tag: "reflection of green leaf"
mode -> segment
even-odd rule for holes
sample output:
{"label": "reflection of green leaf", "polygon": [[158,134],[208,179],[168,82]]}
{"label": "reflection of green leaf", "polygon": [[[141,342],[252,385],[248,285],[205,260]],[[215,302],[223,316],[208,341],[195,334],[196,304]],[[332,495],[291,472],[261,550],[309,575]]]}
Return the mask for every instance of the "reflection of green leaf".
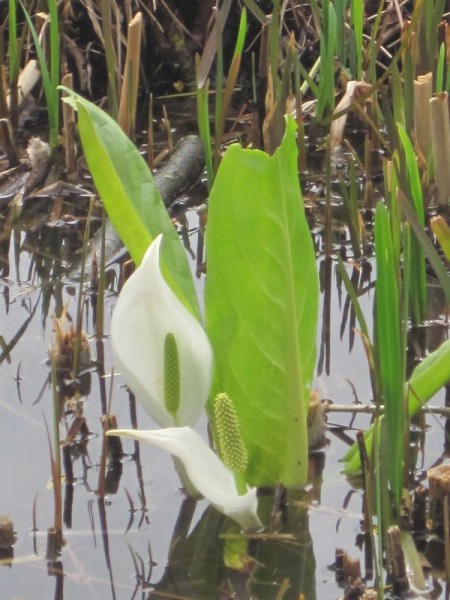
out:
{"label": "reflection of green leaf", "polygon": [[38,298],[35,304],[30,312],[28,316],[19,328],[13,337],[7,343],[3,336],[0,335],[0,348],[2,351],[0,354],[0,365],[6,360],[9,364],[11,361],[11,353],[15,346],[20,341],[28,326],[33,318],[40,301],[41,295],[39,294]]}
{"label": "reflection of green leaf", "polygon": [[249,455],[248,480],[252,485],[270,485],[281,481],[292,488],[306,483],[308,447],[306,420],[311,382],[315,365],[318,297],[318,283],[314,251],[303,207],[296,166],[297,155],[294,120],[288,120],[285,137],[281,146],[272,157],[258,150],[244,150],[238,145],[230,146],[224,156],[211,193],[207,235],[207,255],[208,271],[205,294],[207,330],[213,346],[216,362],[216,392],[225,391],[234,402]]}
{"label": "reflection of green leaf", "polygon": [[248,553],[249,540],[246,536],[241,534],[236,524],[232,523],[227,529],[226,533],[222,533],[221,536],[224,540],[224,563],[226,567],[234,570],[243,572],[248,571],[253,562],[253,558]]}
{"label": "reflection of green leaf", "polygon": [[[186,499],[182,504],[172,537],[165,571],[159,582],[151,586],[155,592],[150,594],[152,598],[181,598],[201,600],[224,597],[233,590],[248,590],[246,596],[261,600],[272,600],[277,597],[287,600],[297,600],[302,593],[307,600],[315,600],[315,558],[309,527],[308,512],[304,505],[296,505],[295,501],[289,503],[285,514],[286,520],[280,533],[261,537],[249,543],[252,538],[243,534],[239,534],[232,523],[211,507],[207,508],[196,525],[192,526],[195,504]],[[273,502],[273,494],[268,494],[261,498],[265,522],[269,521]],[[239,555],[239,545],[242,552],[239,559],[252,561],[253,568],[247,570],[245,564],[225,564],[234,550]],[[285,585],[285,581],[289,581],[289,592],[283,596],[276,596]],[[231,572],[224,567],[235,569],[243,566],[242,572]],[[245,553],[246,545],[251,547],[250,556]]]}
{"label": "reflection of green leaf", "polygon": [[[258,542],[254,550],[255,566],[251,575],[248,587],[250,597],[260,600],[274,600],[274,598],[283,598],[283,600],[296,600],[302,597],[308,600],[316,600],[316,565],[313,545],[309,527],[308,510],[303,503],[298,503],[291,497],[289,502],[283,514],[283,524],[276,534]],[[269,521],[268,514],[274,504],[268,502],[274,497],[261,498],[260,506],[263,516]],[[302,494],[298,499],[304,502],[305,498]]]}
{"label": "reflection of green leaf", "polygon": [[178,297],[197,317],[199,313],[197,300],[190,271],[185,252],[169,217],[155,184],[153,176],[137,149],[115,121],[99,108],[68,89],[63,88],[72,98],[66,99],[78,112],[78,126],[85,157],[96,186],[110,219],[122,240],[127,247],[135,263],[139,265],[149,245],[158,234],[162,233],[165,240],[162,251],[163,268],[165,279]]}
{"label": "reflection of green leaf", "polygon": [[224,573],[223,556],[223,542],[220,538],[220,532],[224,522],[224,517],[211,507],[207,508],[193,530],[189,531],[193,514],[191,508],[192,501],[185,501],[182,506],[172,539],[168,557],[168,565],[160,581],[153,586],[155,597],[180,598],[194,598],[198,600],[209,600],[217,596],[217,592],[223,582]]}

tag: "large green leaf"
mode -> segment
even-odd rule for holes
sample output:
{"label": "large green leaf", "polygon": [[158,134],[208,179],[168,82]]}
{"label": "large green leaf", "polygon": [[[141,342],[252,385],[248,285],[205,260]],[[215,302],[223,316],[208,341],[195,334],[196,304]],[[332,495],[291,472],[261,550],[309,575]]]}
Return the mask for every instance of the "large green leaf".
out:
{"label": "large green leaf", "polygon": [[211,192],[206,243],[208,268],[205,294],[207,331],[213,346],[216,362],[215,391],[225,391],[234,402],[249,455],[247,479],[252,485],[272,485],[281,481],[288,487],[300,487],[306,483],[308,447],[306,422],[311,384],[315,365],[318,300],[318,281],[313,244],[305,217],[296,166],[297,156],[294,120],[288,119],[283,144],[272,157],[258,150],[244,150],[238,145],[232,145],[225,153]]}
{"label": "large green leaf", "polygon": [[71,96],[68,100],[78,112],[78,127],[86,161],[97,189],[110,219],[128,250],[135,263],[139,265],[149,245],[158,234],[162,233],[165,239],[162,251],[162,266],[166,280],[181,301],[197,316],[199,315],[198,303],[186,255],[178,236],[172,224],[154,181],[153,175],[135,146],[115,121],[99,108],[67,88],[62,88]]}

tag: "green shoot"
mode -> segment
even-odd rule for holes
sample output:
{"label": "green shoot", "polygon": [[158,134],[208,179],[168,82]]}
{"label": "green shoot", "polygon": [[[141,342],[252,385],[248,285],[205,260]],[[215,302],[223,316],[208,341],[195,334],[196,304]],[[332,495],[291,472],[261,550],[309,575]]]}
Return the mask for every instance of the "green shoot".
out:
{"label": "green shoot", "polygon": [[345,30],[346,26],[347,0],[334,0],[334,7],[336,14],[336,54],[339,59],[341,65],[343,66],[347,64],[347,43]]}
{"label": "green shoot", "polygon": [[272,85],[271,91],[272,95],[273,103],[276,103],[279,95],[278,84],[279,77],[278,76],[278,72],[280,52],[280,0],[274,0],[273,5],[272,15],[269,26],[269,52],[270,74],[270,81]]}
{"label": "green shoot", "polygon": [[386,444],[383,449],[389,459],[387,469],[389,482],[398,509],[403,487],[403,441],[405,433],[404,428],[405,421],[404,414],[404,355],[407,348],[402,348],[400,310],[401,302],[399,272],[399,266],[394,257],[391,229],[388,212],[383,204],[379,203],[376,208],[375,219],[375,244],[377,267],[376,294],[375,302],[376,324],[376,337],[377,357],[380,370],[381,387],[385,408]]}
{"label": "green shoot", "polygon": [[18,94],[17,85],[19,73],[20,63],[18,52],[17,25],[17,4],[16,0],[9,0],[9,26],[8,30],[9,46],[9,69],[10,91],[10,109],[14,120],[16,115],[18,100]]}
{"label": "green shoot", "polygon": [[100,6],[102,21],[102,30],[107,70],[108,82],[108,101],[109,111],[112,117],[116,120],[118,115],[118,79],[116,55],[113,42],[112,19],[111,13],[113,4],[112,0],[100,0]]}
{"label": "green shoot", "polygon": [[46,100],[50,129],[49,138],[50,148],[55,149],[58,144],[59,120],[59,93],[58,89],[59,79],[59,35],[58,12],[56,0],[48,0],[50,24],[50,70],[49,70],[42,45],[37,32],[34,26],[30,16],[21,0],[19,0],[36,47],[36,51],[41,71]]}
{"label": "green shoot", "polygon": [[215,124],[214,161],[214,171],[217,171],[220,161],[220,152],[223,134],[225,129],[225,125],[229,110],[240,67],[242,53],[245,40],[247,25],[247,19],[245,7],[241,13],[240,24],[234,52],[231,64],[229,69],[224,91],[222,92],[223,69],[222,58],[219,62],[219,57],[222,53],[222,49],[218,42],[217,80],[216,97]]}
{"label": "green shoot", "polygon": [[336,37],[336,14],[333,4],[328,0],[323,3],[324,23],[324,27],[320,35],[320,69],[318,99],[316,109],[316,118],[319,122],[323,117],[325,113],[332,112],[335,104],[334,97],[334,84]]}
{"label": "green shoot", "polygon": [[362,0],[352,0],[351,5],[352,42],[351,67],[351,71],[355,79],[358,81],[362,81],[362,59],[364,46],[363,45],[363,20],[364,4]]}
{"label": "green shoot", "polygon": [[439,0],[429,1],[422,0],[416,3],[415,10],[420,11],[420,15],[417,25],[417,61],[419,73],[424,73],[432,71],[435,72],[438,53],[438,47],[439,37],[437,34],[439,24],[443,17],[446,5],[446,0]]}
{"label": "green shoot", "polygon": [[436,85],[435,83],[436,95],[444,91],[444,78],[445,58],[446,60],[445,51],[445,43],[442,43],[439,50],[438,60],[436,74]]}
{"label": "green shoot", "polygon": [[[197,102],[197,116],[199,135],[203,143],[205,151],[205,159],[208,188],[210,191],[214,180],[214,175],[213,160],[211,144],[211,134],[209,120],[209,105],[208,101],[209,91],[209,80],[207,79],[200,88],[198,84],[196,88]],[[198,73],[198,65],[199,61],[197,59],[197,75]]]}
{"label": "green shoot", "polygon": [[[402,149],[402,154],[398,155],[396,166],[398,173],[398,178],[402,189],[413,207],[417,218],[421,226],[424,228],[425,224],[422,187],[414,149],[410,140],[404,128],[398,124],[398,133],[401,141]],[[411,241],[411,262],[410,285],[410,305],[411,317],[414,324],[418,324],[423,321],[426,311],[426,285],[425,260],[423,251],[417,238],[414,236]]]}

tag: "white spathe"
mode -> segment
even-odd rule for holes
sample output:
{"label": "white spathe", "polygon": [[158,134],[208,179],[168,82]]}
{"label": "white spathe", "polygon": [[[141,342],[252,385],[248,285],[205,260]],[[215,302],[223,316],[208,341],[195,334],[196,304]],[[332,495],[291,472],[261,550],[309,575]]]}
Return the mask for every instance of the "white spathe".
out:
{"label": "white spathe", "polygon": [[256,488],[249,488],[246,494],[238,495],[233,473],[227,469],[218,457],[209,447],[197,432],[189,427],[173,427],[159,430],[135,430],[121,429],[108,431],[107,436],[116,435],[130,438],[156,446],[168,452],[181,461],[190,481],[200,494],[206,499],[219,511],[234,520],[243,530],[258,529],[262,526],[257,513],[257,505]]}
{"label": "white spathe", "polygon": [[[154,421],[162,427],[193,425],[202,413],[211,387],[213,359],[211,346],[202,326],[183,305],[167,284],[161,272],[159,261],[162,236],[158,235],[149,247],[140,265],[124,285],[117,302],[111,322],[111,339],[115,367],[120,370],[128,386]],[[164,343],[168,333],[174,334],[178,350],[180,383],[180,405],[175,419],[166,409],[164,402]]]}

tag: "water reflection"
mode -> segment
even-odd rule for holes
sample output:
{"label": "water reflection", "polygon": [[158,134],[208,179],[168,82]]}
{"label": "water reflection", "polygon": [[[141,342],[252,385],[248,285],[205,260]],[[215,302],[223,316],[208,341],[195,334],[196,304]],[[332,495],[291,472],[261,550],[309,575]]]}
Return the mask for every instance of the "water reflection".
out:
{"label": "water reflection", "polygon": [[47,572],[49,577],[55,577],[55,585],[54,600],[63,600],[64,596],[64,570],[62,561],[58,560],[53,561],[49,561],[47,564]]}
{"label": "water reflection", "polygon": [[[14,335],[9,340],[5,340],[3,336],[0,336],[0,344],[1,348],[0,359],[0,366],[5,360],[11,363],[11,353],[26,331],[34,316],[37,309],[41,302],[41,295],[40,293],[30,309],[29,305],[24,298],[21,302],[21,305],[28,314],[26,318],[21,324]],[[10,302],[9,294],[3,294],[5,299],[6,308],[5,312],[9,313],[9,300]],[[10,289],[7,286],[6,289]]]}
{"label": "water reflection", "polygon": [[[287,600],[297,600],[302,594],[306,598],[316,599],[316,565],[312,540],[309,528],[309,519],[308,510],[301,501],[305,497],[303,492],[289,494],[288,503],[283,508],[280,516],[281,526],[275,535],[259,542],[256,547],[255,558],[257,566],[250,579],[249,586],[250,595],[262,600],[269,600],[279,596]],[[269,494],[269,507],[262,498],[261,504],[262,514],[269,508],[271,499]]]}
{"label": "water reflection", "polygon": [[[336,260],[331,257],[325,257],[319,261],[319,273],[320,291],[322,295],[322,317],[319,321],[321,325],[320,347],[317,371],[319,377],[323,372],[330,376],[331,356],[331,341],[330,337],[331,331],[336,327],[330,320],[337,317],[336,305],[333,299],[334,288],[336,289],[338,305],[341,310],[340,339],[342,340],[347,329],[349,354],[353,349],[355,338],[355,332],[360,326],[357,322],[355,309],[348,292],[342,305],[342,292],[343,282]],[[356,296],[360,299],[374,289],[375,283],[372,279],[372,265],[367,259],[352,263],[350,275],[350,280]]]}
{"label": "water reflection", "polygon": [[[258,534],[241,534],[232,522],[209,506],[191,531],[191,524],[195,509],[195,500],[184,500],[172,536],[167,564],[162,577],[153,587],[147,598],[154,599],[165,597],[194,598],[198,600],[209,600],[222,597],[253,598],[260,600],[272,600],[279,597],[285,600],[298,600],[302,595],[309,600],[315,600],[315,561],[312,540],[309,530],[308,509],[299,500],[304,497],[304,492],[289,497],[289,502],[278,504],[278,531]],[[275,490],[266,490],[261,493],[259,506],[263,520],[269,522],[274,511]]]}
{"label": "water reflection", "polygon": [[[62,273],[81,244],[82,228],[71,236],[35,231],[23,237],[18,230],[0,242],[0,276],[4,278],[2,311],[7,318],[2,323],[0,355],[2,366],[2,397],[10,412],[19,414],[15,421],[4,417],[1,437],[5,459],[5,510],[17,511],[19,539],[10,558],[11,594],[30,596],[29,591],[50,582],[51,592],[42,591],[42,597],[83,597],[87,592],[99,598],[162,598],[184,596],[200,600],[229,597],[266,599],[296,599],[302,592],[307,599],[335,597],[340,593],[328,568],[334,557],[335,537],[354,552],[355,532],[359,532],[359,516],[347,526],[349,511],[327,515],[325,505],[346,509],[347,483],[336,480],[345,444],[334,438],[330,448],[311,457],[308,497],[275,497],[275,490],[262,491],[261,508],[268,529],[262,535],[242,536],[215,509],[207,508],[198,520],[199,507],[193,500],[183,500],[173,531],[171,526],[180,496],[161,491],[177,487],[169,475],[161,469],[158,456],[142,448],[145,464],[141,465],[141,447],[135,441],[130,456],[123,458],[120,450],[109,447],[103,454],[102,423],[108,412],[111,394],[109,344],[88,334],[92,355],[75,379],[70,373],[70,364],[57,372],[64,434],[63,451],[64,482],[63,515],[67,545],[47,561],[39,532],[27,539],[34,512],[35,525],[52,522],[53,502],[45,487],[50,472],[42,412],[51,420],[51,396],[48,384],[50,366],[44,362],[49,338],[48,318],[61,315],[69,300],[78,294],[78,286],[64,284]],[[343,290],[335,260],[323,258],[319,264],[322,294],[322,323],[319,370],[342,380],[346,367],[358,393],[366,384],[365,363],[359,354],[354,332],[357,324],[349,297]],[[441,343],[449,329],[442,318],[444,307],[439,289],[430,286],[430,326],[411,330],[409,349],[412,364]],[[370,326],[373,279],[370,263],[346,264],[352,284],[365,308]],[[119,421],[137,428],[140,415],[133,398],[113,381],[115,410]],[[95,332],[95,316],[89,293],[84,297],[83,328]],[[26,563],[34,540],[39,571],[32,571]],[[97,497],[104,463],[105,469],[103,485],[105,497]],[[36,490],[40,493],[39,511],[32,509]],[[348,343],[344,352],[338,342],[348,334]],[[61,245],[60,256],[50,256]],[[17,282],[6,279],[12,271]],[[360,503],[359,491],[351,494]],[[370,562],[366,566],[366,576],[370,576]],[[312,515],[311,503],[319,517]],[[119,280],[111,277],[113,287]],[[11,374],[17,379],[10,385]],[[340,430],[345,433],[348,422]]]}

